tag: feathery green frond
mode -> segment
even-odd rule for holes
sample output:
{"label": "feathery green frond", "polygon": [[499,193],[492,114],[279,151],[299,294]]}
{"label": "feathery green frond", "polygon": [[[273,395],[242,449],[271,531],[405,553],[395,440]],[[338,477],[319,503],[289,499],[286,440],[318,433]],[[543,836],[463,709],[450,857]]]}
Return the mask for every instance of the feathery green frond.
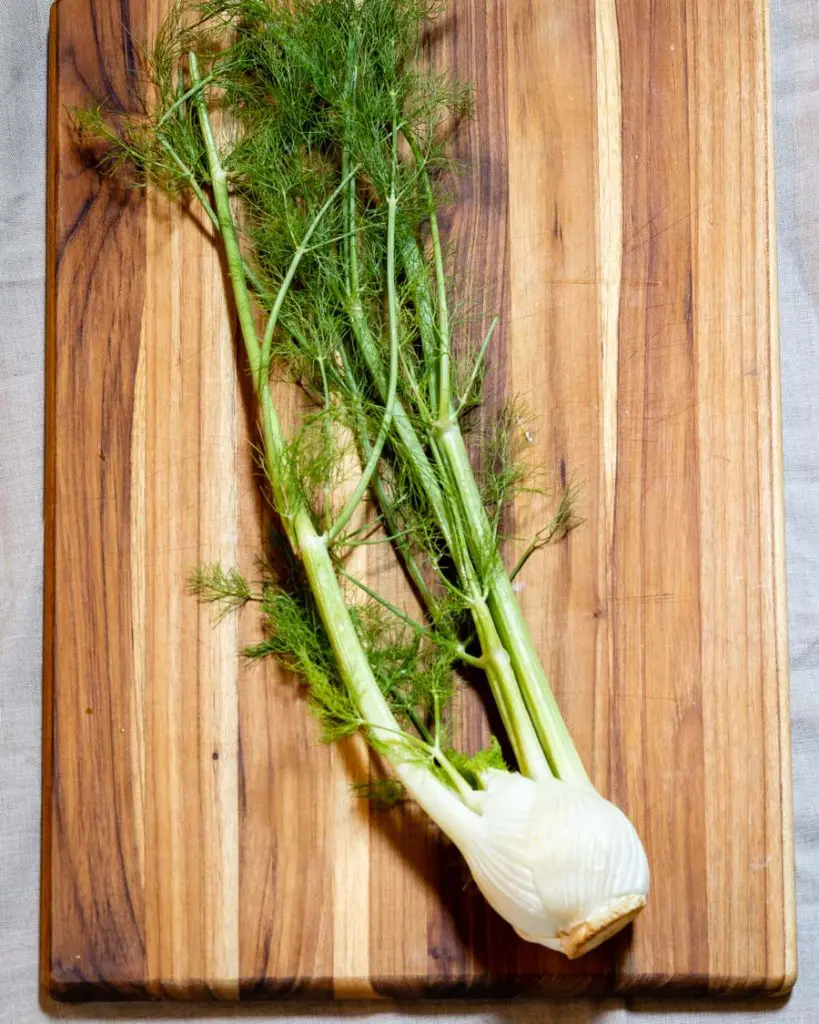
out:
{"label": "feathery green frond", "polygon": [[400,781],[394,778],[386,777],[353,784],[352,789],[359,797],[369,800],[378,811],[389,811],[406,800],[406,789]]}
{"label": "feathery green frond", "polygon": [[[244,652],[251,658],[274,657],[305,680],[310,705],[329,740],[361,730],[390,758],[418,760],[464,795],[465,777],[477,778],[479,761],[460,772],[441,750],[450,729],[453,666],[461,659],[485,669],[523,770],[549,770],[525,702],[545,680],[518,679],[533,661],[488,656],[504,652],[510,632],[495,621],[497,602],[509,600],[499,550],[504,511],[526,482],[520,451],[521,430],[514,404],[477,437],[476,474],[461,442],[449,443],[479,401],[495,320],[474,346],[464,311],[472,306],[447,276],[458,265],[439,226],[438,212],[455,196],[458,167],[449,145],[453,129],[473,109],[470,89],[421,61],[422,28],[444,5],[424,0],[179,0],[145,58],[144,111],[131,115],[94,108],[74,114],[80,135],[102,147],[101,161],[110,170],[201,204],[229,258],[231,281],[262,414],[259,453],[270,499],[299,560],[293,524],[301,514],[319,537],[351,614],[348,624],[397,723],[393,736],[364,719],[358,706],[354,682],[343,674],[334,624],[325,623],[309,587],[299,574],[263,585],[261,603],[264,638]],[[416,622],[359,579],[366,601],[344,586],[345,560],[353,546],[370,540],[349,527],[362,510],[366,521],[382,525],[426,610],[426,622]],[[251,599],[240,577],[206,566],[193,583],[199,596],[229,609]],[[305,395],[300,427],[285,433],[275,422],[269,383],[274,379],[295,382]],[[554,537],[574,522],[566,503],[550,528]],[[517,619],[512,632],[527,650],[533,645]],[[541,530],[523,561],[546,540]]]}
{"label": "feathery green frond", "polygon": [[500,745],[496,737],[491,735],[489,746],[472,755],[466,755],[454,749],[447,750],[447,756],[456,769],[460,772],[469,784],[476,788],[481,788],[481,777],[484,772],[490,769],[505,771],[509,769],[505,762]]}
{"label": "feathery green frond", "polygon": [[188,581],[189,592],[203,602],[219,605],[219,619],[228,612],[244,605],[251,600],[258,600],[246,578],[234,567],[226,571],[219,563],[200,565],[190,573]]}

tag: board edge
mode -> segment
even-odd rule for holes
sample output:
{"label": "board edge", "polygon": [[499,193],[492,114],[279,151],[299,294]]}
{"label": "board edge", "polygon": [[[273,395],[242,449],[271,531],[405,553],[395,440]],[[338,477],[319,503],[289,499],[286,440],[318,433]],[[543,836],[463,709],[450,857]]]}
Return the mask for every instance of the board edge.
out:
{"label": "board edge", "polygon": [[40,863],[39,952],[39,976],[41,1000],[52,998],[59,986],[52,964],[52,870],[54,753],[53,748],[54,625],[56,514],[55,492],[56,464],[55,435],[56,345],[57,198],[59,79],[57,63],[59,28],[59,0],[54,0],[50,7],[47,46],[46,218],[45,374],[44,445],[43,482],[44,489],[43,518],[44,559],[43,564],[43,614],[41,818]]}
{"label": "board edge", "polygon": [[787,571],[785,524],[781,366],[781,346],[779,304],[777,227],[771,32],[771,6],[769,0],[761,0],[764,10],[762,19],[765,36],[763,44],[766,73],[767,126],[768,212],[770,338],[771,428],[773,507],[774,583],[777,614],[776,630],[779,661],[777,674],[779,706],[780,798],[782,818],[782,868],[784,907],[784,974],[772,979],[766,993],[773,997],[788,995],[798,980],[795,843],[793,811],[792,731],[791,727]]}

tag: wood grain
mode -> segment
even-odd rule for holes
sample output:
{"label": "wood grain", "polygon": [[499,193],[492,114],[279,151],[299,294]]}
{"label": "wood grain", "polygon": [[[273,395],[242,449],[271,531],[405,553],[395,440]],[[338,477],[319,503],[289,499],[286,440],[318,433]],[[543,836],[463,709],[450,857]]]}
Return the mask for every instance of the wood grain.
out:
{"label": "wood grain", "polygon": [[[633,0],[456,0],[425,42],[428,59],[475,83],[478,117],[457,139],[469,170],[444,226],[462,265],[461,296],[479,321],[500,313],[485,419],[518,393],[529,407],[528,452],[555,484],[573,478],[580,487],[584,527],[530,561],[520,578],[520,596],[572,731],[597,785],[632,817],[645,841],[654,879],[650,903],[630,932],[575,963],[518,940],[470,887],[458,855],[412,807],[380,814],[350,793],[350,784],[381,770],[359,741],[321,747],[295,680],[270,665],[250,667],[237,652],[258,633],[252,610],[218,621],[184,593],[187,571],[206,560],[252,568],[267,525],[248,446],[252,416],[220,263],[207,223],[168,203],[103,182],[75,144],[66,109],[96,97],[122,110],[136,103],[136,48],[154,32],[168,0],[59,0],[52,10],[50,62],[42,985],[55,998],[258,998],[602,993],[642,990],[730,993],[784,992],[794,984],[796,964],[767,2],[691,0],[650,5]],[[549,512],[547,500],[530,496],[510,516],[510,561]],[[487,734],[482,702],[470,694],[463,699],[462,739],[477,746]],[[364,547],[367,571],[388,588],[399,583],[374,549]],[[298,411],[284,388],[278,397],[290,422]]]}

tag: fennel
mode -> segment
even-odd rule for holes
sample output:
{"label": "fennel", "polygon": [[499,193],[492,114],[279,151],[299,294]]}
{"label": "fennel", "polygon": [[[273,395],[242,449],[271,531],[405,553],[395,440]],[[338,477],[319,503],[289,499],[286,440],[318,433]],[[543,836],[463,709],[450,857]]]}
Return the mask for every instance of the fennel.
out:
{"label": "fennel", "polygon": [[[645,903],[649,874],[641,843],[627,818],[593,789],[557,706],[513,590],[501,553],[501,514],[522,480],[511,453],[514,417],[501,417],[489,470],[480,481],[471,464],[462,428],[478,402],[495,320],[477,351],[465,360],[452,321],[445,251],[438,223],[441,184],[453,168],[444,151],[443,124],[469,115],[470,91],[418,67],[419,31],[438,5],[422,0],[190,0],[174,9],[157,37],[149,67],[152,97],[142,118],[112,117],[100,109],[76,112],[81,130],[109,142],[106,158],[116,170],[129,163],[139,182],[196,198],[211,221],[222,249],[258,405],[263,471],[292,556],[288,571],[266,575],[257,593],[235,570],[204,566],[190,580],[194,592],[229,609],[254,599],[260,603],[266,634],[247,656],[275,656],[302,674],[328,740],[361,730],[393,769],[397,785],[403,786],[460,849],[488,902],[525,937],[576,957],[625,925]],[[452,749],[449,705],[457,663],[484,671],[519,769],[507,769],[497,743],[470,757]],[[385,540],[393,544],[427,617],[419,622],[348,572],[345,557],[354,546]],[[269,387],[273,366],[286,368],[308,397],[310,409],[297,436],[285,437]],[[345,436],[354,438],[361,472],[340,509],[333,503]],[[523,555],[574,525],[568,492],[553,522],[537,534]],[[352,529],[368,495],[378,504],[378,519]],[[215,130],[216,111],[227,115],[230,131]]]}

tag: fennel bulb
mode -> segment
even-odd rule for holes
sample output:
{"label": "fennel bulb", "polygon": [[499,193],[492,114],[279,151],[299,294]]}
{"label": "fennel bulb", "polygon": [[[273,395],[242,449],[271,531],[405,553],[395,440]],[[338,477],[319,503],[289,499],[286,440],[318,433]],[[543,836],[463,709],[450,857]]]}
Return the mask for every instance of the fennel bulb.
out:
{"label": "fennel bulb", "polygon": [[591,787],[547,777],[534,781],[518,773],[490,769],[482,775],[483,788],[473,811],[430,784],[417,768],[404,766],[397,771],[413,795],[462,853],[477,885],[488,902],[523,938],[575,958],[596,947],[631,921],[645,904],[650,886],[646,855],[633,825],[620,810]]}

